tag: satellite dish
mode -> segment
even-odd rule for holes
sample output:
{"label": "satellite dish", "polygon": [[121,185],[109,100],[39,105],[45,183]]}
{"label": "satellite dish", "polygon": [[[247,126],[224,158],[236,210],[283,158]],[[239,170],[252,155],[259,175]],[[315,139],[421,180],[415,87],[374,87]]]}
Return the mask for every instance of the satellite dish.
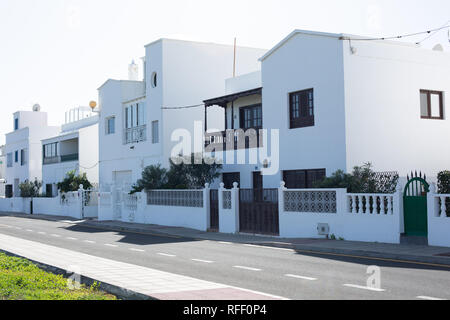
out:
{"label": "satellite dish", "polygon": [[92,110],[94,110],[97,105],[98,104],[94,101],[90,101],[89,105]]}
{"label": "satellite dish", "polygon": [[444,50],[443,46],[440,44],[438,44],[434,46],[432,50],[434,51],[438,51],[443,52]]}
{"label": "satellite dish", "polygon": [[32,110],[35,112],[39,112],[41,108],[39,104],[35,104],[34,106],[33,104]]}

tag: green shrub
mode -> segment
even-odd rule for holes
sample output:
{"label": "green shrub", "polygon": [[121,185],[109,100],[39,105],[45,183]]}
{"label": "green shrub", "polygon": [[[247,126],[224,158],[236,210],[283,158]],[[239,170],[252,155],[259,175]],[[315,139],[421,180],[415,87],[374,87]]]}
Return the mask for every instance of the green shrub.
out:
{"label": "green shrub", "polygon": [[165,189],[198,189],[203,188],[206,183],[211,183],[220,175],[219,171],[223,166],[215,163],[209,164],[211,159],[203,159],[201,164],[194,163],[194,158],[200,156],[192,154],[191,157],[191,163],[185,163],[181,156],[177,159],[179,163],[174,163],[171,158],[169,170],[162,168],[160,164],[148,166],[143,170],[141,179],[138,179],[136,183],[132,187],[131,193],[140,192],[144,190]]}
{"label": "green shrub", "polygon": [[377,173],[372,170],[372,163],[366,163],[361,166],[355,166],[352,173],[346,173],[342,170],[338,170],[331,175],[316,183],[314,187],[321,188],[346,188],[349,193],[394,193],[399,177],[398,173],[394,172]]}
{"label": "green shrub", "polygon": [[84,173],[77,175],[74,169],[66,174],[66,176],[63,181],[58,183],[57,186],[60,191],[64,193],[67,192],[79,191],[78,190],[82,184],[84,186],[82,187],[86,190],[92,189],[92,185],[87,178],[86,173]]}
{"label": "green shrub", "polygon": [[22,183],[19,184],[20,196],[24,198],[38,197],[39,196],[39,192],[42,186],[42,182],[40,182],[36,178],[34,182],[27,180],[26,180]]}

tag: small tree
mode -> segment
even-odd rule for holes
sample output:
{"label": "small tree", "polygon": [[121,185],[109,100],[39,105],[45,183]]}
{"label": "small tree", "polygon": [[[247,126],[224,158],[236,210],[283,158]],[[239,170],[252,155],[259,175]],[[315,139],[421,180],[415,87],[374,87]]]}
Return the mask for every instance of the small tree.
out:
{"label": "small tree", "polygon": [[194,164],[194,154],[192,154],[190,164],[183,161],[177,164],[170,160],[170,168],[169,170],[162,168],[160,164],[156,165],[152,165],[145,168],[142,173],[142,178],[138,180],[132,187],[131,194],[145,190],[160,189],[198,189],[203,188],[205,184],[213,182],[220,174],[219,169],[221,169],[222,165],[214,163],[210,165],[213,161],[204,160],[201,164]]}
{"label": "small tree", "polygon": [[33,183],[27,179],[22,183],[19,184],[20,196],[24,198],[28,198],[37,197],[39,196],[39,192],[42,186],[42,182],[35,179]]}
{"label": "small tree", "polygon": [[145,190],[158,189],[163,189],[166,185],[168,180],[167,175],[167,170],[163,168],[162,169],[160,164],[157,165],[151,165],[146,167],[142,172],[142,178],[137,180],[136,184],[132,186],[131,194]]}
{"label": "small tree", "polygon": [[64,193],[73,191],[77,191],[80,187],[80,185],[83,185],[83,188],[87,190],[92,188],[93,186],[92,185],[87,178],[86,173],[84,173],[77,175],[74,169],[66,174],[66,176],[63,181],[59,182],[57,186],[60,191]]}
{"label": "small tree", "polygon": [[[192,153],[189,160],[189,158],[179,156],[178,160],[179,164],[175,164],[171,158],[171,167],[168,174],[169,178],[169,187],[176,188],[181,186],[185,186],[184,188],[196,189],[203,188],[206,183],[211,183],[220,176],[220,170],[223,165],[215,163],[215,162],[208,158],[204,159],[201,154],[196,154]],[[196,161],[201,162],[202,163],[196,163]]]}

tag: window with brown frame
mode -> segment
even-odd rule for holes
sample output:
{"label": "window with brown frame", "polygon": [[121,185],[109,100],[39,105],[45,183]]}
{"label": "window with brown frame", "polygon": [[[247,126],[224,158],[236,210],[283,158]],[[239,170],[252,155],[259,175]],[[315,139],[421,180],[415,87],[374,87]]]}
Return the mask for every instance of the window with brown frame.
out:
{"label": "window with brown frame", "polygon": [[290,124],[290,129],[299,128],[313,126],[315,125],[314,118],[314,110],[313,89],[304,90],[295,92],[289,94],[289,102]]}
{"label": "window with brown frame", "polygon": [[424,90],[420,90],[420,97],[421,119],[444,119],[443,110],[443,96],[442,92],[438,91]]}
{"label": "window with brown frame", "polygon": [[285,183],[285,187],[291,189],[307,189],[314,188],[316,182],[321,180],[326,177],[326,169],[310,169],[308,170],[293,170],[283,171],[283,180]]}

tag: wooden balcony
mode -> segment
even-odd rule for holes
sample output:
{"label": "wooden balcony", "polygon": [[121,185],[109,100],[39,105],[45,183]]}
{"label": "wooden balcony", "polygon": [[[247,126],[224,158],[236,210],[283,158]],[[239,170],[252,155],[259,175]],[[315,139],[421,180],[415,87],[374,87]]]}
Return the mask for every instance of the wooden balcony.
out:
{"label": "wooden balcony", "polygon": [[212,148],[211,144],[215,144],[215,151],[226,150],[232,150],[249,149],[262,147],[262,141],[260,141],[260,137],[262,137],[262,132],[259,131],[259,129],[229,129],[225,131],[209,133],[205,133],[205,148]]}

